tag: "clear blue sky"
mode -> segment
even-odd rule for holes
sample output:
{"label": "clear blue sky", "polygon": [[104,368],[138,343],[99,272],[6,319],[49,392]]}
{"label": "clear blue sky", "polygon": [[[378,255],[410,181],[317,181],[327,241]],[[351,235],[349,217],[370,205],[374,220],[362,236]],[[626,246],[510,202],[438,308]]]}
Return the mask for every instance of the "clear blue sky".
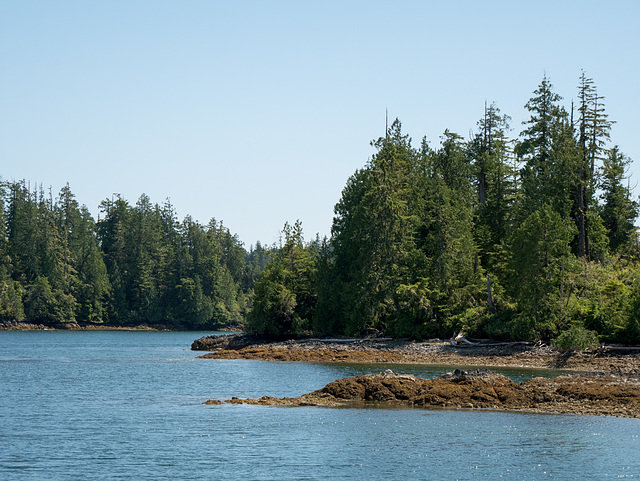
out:
{"label": "clear blue sky", "polygon": [[181,218],[188,214],[205,224],[213,217],[222,221],[247,244],[275,242],[285,221],[301,220],[307,237],[329,235],[334,206],[349,175],[365,164],[373,152],[368,142],[384,134],[385,108],[391,118],[398,117],[416,145],[425,134],[436,147],[445,128],[467,137],[482,114],[485,99],[512,117],[513,137],[519,133],[527,116],[524,106],[545,73],[568,106],[575,95],[581,68],[594,80],[614,124],[611,141],[635,161],[631,174],[640,182],[639,90],[640,1],[397,1],[235,1],[92,0],[0,1],[0,174],[4,180],[26,180],[52,188],[55,195],[68,181],[77,200],[97,216],[99,202],[118,192],[133,205],[143,192],[160,204],[169,197]]}

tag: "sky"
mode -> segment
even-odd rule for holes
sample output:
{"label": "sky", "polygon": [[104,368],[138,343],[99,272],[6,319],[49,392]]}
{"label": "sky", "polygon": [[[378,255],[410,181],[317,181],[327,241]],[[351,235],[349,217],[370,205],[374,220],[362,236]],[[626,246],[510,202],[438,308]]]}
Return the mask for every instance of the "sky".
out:
{"label": "sky", "polygon": [[512,119],[510,136],[517,137],[529,116],[524,106],[546,74],[567,107],[576,96],[581,70],[594,80],[613,125],[610,140],[634,161],[630,170],[632,187],[640,181],[640,138],[636,113],[640,106],[640,63],[638,59],[640,1],[517,1],[312,1],[84,0],[0,1],[0,175],[4,181],[25,180],[57,195],[65,183],[96,219],[100,202],[118,194],[134,205],[143,192],[159,205],[169,199],[181,219],[188,215],[203,224],[215,217],[248,246],[275,243],[285,222],[301,221],[307,238],[329,235],[335,206],[350,175],[365,165],[375,151],[369,142],[384,135],[386,110],[390,119],[398,118],[417,147],[424,136],[436,148],[446,128],[468,139],[482,116],[485,102],[493,102]]}

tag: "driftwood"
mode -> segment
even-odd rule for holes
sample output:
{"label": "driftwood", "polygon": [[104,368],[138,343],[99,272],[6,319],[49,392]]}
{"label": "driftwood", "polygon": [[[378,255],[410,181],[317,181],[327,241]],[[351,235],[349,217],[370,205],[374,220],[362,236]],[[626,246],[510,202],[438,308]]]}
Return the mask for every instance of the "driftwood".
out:
{"label": "driftwood", "polygon": [[392,341],[394,338],[352,338],[348,339],[336,338],[328,338],[330,339],[322,338],[313,338],[309,339],[306,339],[298,341],[302,343],[310,342],[333,343],[344,343],[342,344],[361,342],[381,342]]}
{"label": "driftwood", "polygon": [[497,342],[489,342],[482,340],[470,340],[465,337],[461,331],[451,342],[452,347],[466,347],[470,346],[477,347],[509,346],[524,345],[534,345],[534,343],[530,341]]}

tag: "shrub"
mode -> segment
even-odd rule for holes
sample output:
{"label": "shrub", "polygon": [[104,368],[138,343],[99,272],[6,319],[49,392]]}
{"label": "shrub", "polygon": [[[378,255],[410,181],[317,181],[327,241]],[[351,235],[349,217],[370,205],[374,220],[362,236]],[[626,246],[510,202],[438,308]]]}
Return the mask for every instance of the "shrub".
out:
{"label": "shrub", "polygon": [[558,336],[551,344],[558,349],[567,350],[580,350],[593,349],[597,348],[599,344],[599,340],[596,333],[581,326],[573,326]]}

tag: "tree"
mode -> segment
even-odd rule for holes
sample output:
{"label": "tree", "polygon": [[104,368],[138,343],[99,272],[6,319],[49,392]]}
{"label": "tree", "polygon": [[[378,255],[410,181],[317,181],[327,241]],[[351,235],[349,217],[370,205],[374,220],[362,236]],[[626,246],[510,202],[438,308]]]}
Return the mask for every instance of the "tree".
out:
{"label": "tree", "polygon": [[474,237],[479,249],[481,264],[487,268],[491,268],[498,262],[499,252],[499,245],[504,238],[507,232],[511,207],[514,198],[515,186],[512,181],[515,173],[513,168],[510,164],[510,153],[509,142],[506,136],[510,119],[507,115],[500,115],[500,111],[494,103],[485,108],[484,116],[478,123],[479,132],[469,143],[468,153],[473,163],[472,167],[476,178],[477,202]]}
{"label": "tree", "polygon": [[320,301],[321,310],[318,314],[319,318],[327,319],[329,309],[342,331],[357,335],[369,329],[384,330],[393,323],[396,310],[396,292],[399,285],[405,283],[409,266],[409,254],[413,240],[414,221],[410,213],[408,204],[411,190],[412,170],[415,163],[416,152],[409,137],[402,133],[400,121],[395,120],[384,136],[371,143],[377,150],[364,169],[356,172],[349,180],[336,207],[332,229],[331,252],[333,260],[324,264],[331,268],[331,274],[325,273],[323,279],[331,278],[333,292],[323,291],[324,298]]}
{"label": "tree", "polygon": [[553,92],[553,87],[546,75],[525,107],[531,114],[530,120],[523,122],[528,127],[519,135],[523,138],[515,147],[515,154],[526,163],[521,173],[523,193],[522,201],[520,207],[521,213],[520,217],[524,218],[543,205],[552,202],[554,173],[552,169],[553,165],[554,139],[557,128],[567,118],[567,114],[558,104],[562,97]]}
{"label": "tree", "polygon": [[76,228],[76,234],[78,241],[76,256],[78,279],[77,300],[79,305],[78,312],[78,320],[94,323],[103,323],[108,321],[108,300],[111,289],[109,278],[103,255],[100,249],[96,234],[95,222],[84,205],[80,211],[80,220]]}
{"label": "tree", "polygon": [[594,193],[597,182],[596,173],[596,161],[601,159],[601,153],[606,142],[609,138],[609,132],[612,124],[604,110],[603,97],[599,96],[591,78],[587,78],[584,70],[581,75],[578,95],[579,101],[578,111],[580,116],[578,121],[579,129],[578,143],[580,156],[580,160],[577,170],[577,179],[573,213],[578,232],[577,241],[577,253],[579,257],[589,258],[590,252],[589,231],[593,232],[592,238],[598,236],[598,224],[594,216],[590,217],[595,220],[595,225],[589,225],[589,212],[595,204]]}
{"label": "tree", "polygon": [[17,321],[23,321],[25,317],[23,301],[23,289],[20,283],[11,279],[5,266],[0,266],[0,319],[9,319]]}
{"label": "tree", "polygon": [[272,336],[289,337],[310,330],[312,319],[316,304],[315,282],[316,260],[316,253],[314,248],[304,246],[302,226],[298,220],[293,226],[286,223],[283,229],[284,242],[276,254],[255,283],[253,307],[248,316],[247,332]]}
{"label": "tree", "polygon": [[30,192],[23,181],[10,184],[9,193],[8,211],[6,217],[7,253],[11,263],[15,277],[24,285],[35,280],[41,272],[40,255],[36,248],[37,244],[38,219],[35,195]]}
{"label": "tree", "polygon": [[569,243],[575,234],[575,226],[552,209],[550,205],[546,204],[539,209],[530,214],[514,233],[510,243],[511,259],[510,263],[511,277],[509,284],[512,296],[517,300],[519,313],[511,333],[513,337],[522,339],[551,338],[563,316],[563,309],[566,294],[567,274],[572,268],[572,257]]}
{"label": "tree", "polygon": [[97,234],[109,278],[111,288],[108,307],[108,320],[115,325],[128,323],[131,309],[129,299],[131,295],[130,280],[129,245],[128,234],[130,230],[132,212],[129,203],[118,195],[113,199],[104,200],[100,205],[100,210],[104,217],[97,222]]}
{"label": "tree", "polygon": [[621,153],[617,145],[610,149],[602,167],[602,180],[600,186],[602,192],[601,198],[604,202],[601,213],[604,225],[607,230],[610,250],[615,253],[631,253],[633,245],[637,243],[637,229],[634,223],[638,215],[638,202],[631,199],[631,191],[629,185],[625,186],[623,182],[627,179],[625,175],[631,160]]}
{"label": "tree", "polygon": [[456,319],[465,309],[478,306],[480,302],[481,275],[476,261],[478,253],[473,237],[474,174],[466,148],[459,135],[445,131],[440,149],[433,152],[423,140],[414,183],[414,196],[411,209],[416,218],[415,247],[418,251],[414,255],[410,270],[415,276],[403,286],[402,292],[410,298],[402,300],[413,307],[422,306],[425,320],[419,328],[423,335],[451,335],[453,331],[461,327]]}

